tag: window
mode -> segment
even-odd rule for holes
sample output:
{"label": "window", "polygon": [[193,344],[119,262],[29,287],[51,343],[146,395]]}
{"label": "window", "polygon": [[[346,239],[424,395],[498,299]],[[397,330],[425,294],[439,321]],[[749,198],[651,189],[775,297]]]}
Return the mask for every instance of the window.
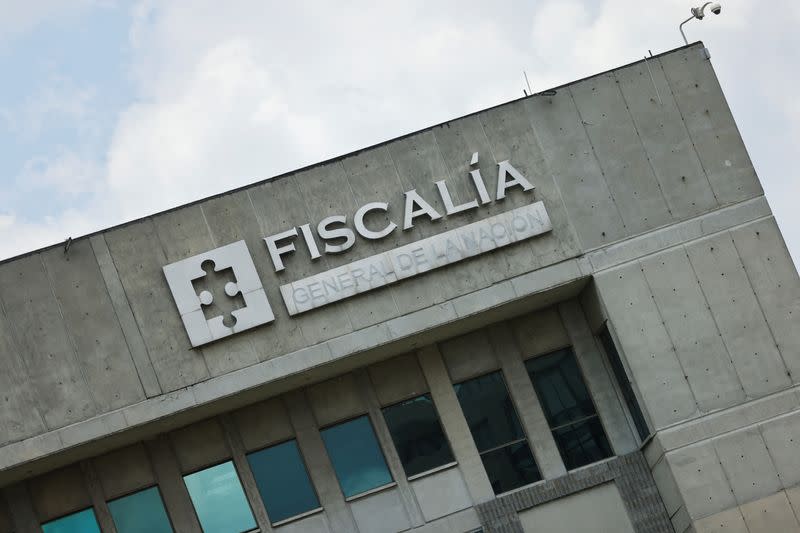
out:
{"label": "window", "polygon": [[381,450],[368,417],[364,416],[327,428],[320,432],[345,497],[350,497],[390,483],[392,479]]}
{"label": "window", "polygon": [[46,523],[42,525],[42,529],[43,533],[102,533],[97,522],[94,511],[91,507],[82,511],[68,515],[63,517]]}
{"label": "window", "polygon": [[531,359],[526,362],[526,367],[565,465],[569,470],[604,459],[613,454],[598,415],[582,376],[572,349],[566,348],[549,354]]}
{"label": "window", "polygon": [[640,439],[643,441],[649,436],[649,430],[642,412],[624,368],[612,337],[607,325],[605,326],[599,336],[601,342],[603,346],[619,387]]}
{"label": "window", "polygon": [[401,402],[383,409],[383,414],[407,476],[410,477],[454,461],[452,452],[443,431],[430,394],[425,394]]}
{"label": "window", "polygon": [[540,480],[541,476],[529,447],[524,433],[500,372],[499,371],[463,382],[454,386],[456,394],[469,426],[474,440],[495,493],[498,494]]}
{"label": "window", "polygon": [[256,528],[256,524],[232,461],[228,461],[219,465],[211,467],[183,477],[204,533],[229,533],[249,531]]}
{"label": "window", "polygon": [[275,523],[320,507],[317,496],[312,486],[295,439],[248,454],[247,459],[256,481],[258,489],[271,521]]}
{"label": "window", "polygon": [[110,501],[108,506],[118,533],[172,533],[172,528],[157,486],[147,489]]}

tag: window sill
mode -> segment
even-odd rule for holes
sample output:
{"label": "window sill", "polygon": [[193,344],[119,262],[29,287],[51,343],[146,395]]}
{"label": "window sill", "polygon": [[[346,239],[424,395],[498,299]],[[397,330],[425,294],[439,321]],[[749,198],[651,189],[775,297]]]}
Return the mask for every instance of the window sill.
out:
{"label": "window sill", "polygon": [[438,473],[442,471],[447,470],[458,465],[457,460],[452,462],[448,463],[408,477],[408,481],[414,481],[421,478]]}
{"label": "window sill", "polygon": [[279,527],[302,519],[319,513],[323,511],[323,507],[317,507],[319,508],[312,509],[303,513],[289,517],[271,524],[274,527]]}
{"label": "window sill", "polygon": [[395,481],[382,485],[361,493],[345,498],[345,502],[351,502],[382,491],[391,488],[395,487],[397,485]]}

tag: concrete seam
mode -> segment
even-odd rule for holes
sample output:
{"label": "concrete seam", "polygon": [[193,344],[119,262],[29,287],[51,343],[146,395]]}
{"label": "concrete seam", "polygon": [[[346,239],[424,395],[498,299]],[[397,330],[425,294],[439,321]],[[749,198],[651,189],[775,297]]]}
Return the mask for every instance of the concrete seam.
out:
{"label": "concrete seam", "polygon": [[105,497],[104,491],[91,460],[85,460],[80,462],[80,467],[83,480],[89,494],[92,506],[95,512],[97,521],[103,533],[118,533]]}

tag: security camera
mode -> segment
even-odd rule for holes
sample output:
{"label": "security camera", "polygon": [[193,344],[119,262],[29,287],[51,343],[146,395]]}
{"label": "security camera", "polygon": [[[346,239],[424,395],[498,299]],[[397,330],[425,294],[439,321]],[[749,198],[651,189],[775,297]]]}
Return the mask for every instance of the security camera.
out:
{"label": "security camera", "polygon": [[710,10],[713,14],[718,15],[721,13],[722,8],[720,4],[718,3],[714,3],[709,6]]}

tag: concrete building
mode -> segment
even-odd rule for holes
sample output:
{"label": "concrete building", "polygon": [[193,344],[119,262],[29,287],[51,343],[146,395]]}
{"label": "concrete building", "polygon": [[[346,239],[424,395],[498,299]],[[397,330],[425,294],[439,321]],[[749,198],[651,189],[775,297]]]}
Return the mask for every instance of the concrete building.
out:
{"label": "concrete building", "polygon": [[0,278],[0,532],[264,532],[662,532],[800,532],[800,282],[703,46],[697,43],[253,185],[2,262]]}

